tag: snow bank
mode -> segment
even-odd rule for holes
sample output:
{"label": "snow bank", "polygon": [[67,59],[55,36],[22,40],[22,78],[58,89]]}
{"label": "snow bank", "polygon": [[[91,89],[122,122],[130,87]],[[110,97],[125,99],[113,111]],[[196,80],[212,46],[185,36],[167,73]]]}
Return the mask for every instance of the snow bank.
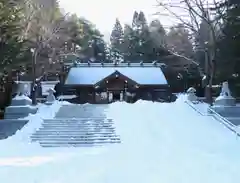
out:
{"label": "snow bank", "polygon": [[44,153],[49,152],[48,149],[44,149],[38,144],[40,143],[32,143],[30,138],[33,133],[40,128],[42,123],[44,119],[50,119],[54,118],[59,109],[62,105],[72,105],[68,102],[64,101],[60,102],[61,101],[56,101],[51,105],[40,104],[37,106],[38,110],[36,114],[31,114],[27,117],[23,119],[28,119],[29,121],[21,130],[17,131],[15,135],[12,136],[5,140],[1,140],[0,143],[0,147],[9,147],[6,149],[1,149],[1,157],[4,156],[9,156],[13,155],[26,156],[38,153],[40,154],[46,152]]}
{"label": "snow bank", "polygon": [[36,114],[31,114],[27,117],[23,119],[26,119],[30,121],[19,131],[17,131],[15,135],[11,137],[10,137],[6,140],[17,141],[21,141],[24,143],[29,142],[29,143],[31,142],[30,137],[34,132],[40,128],[42,123],[44,119],[51,119],[55,117],[55,115],[58,111],[62,105],[70,105],[70,103],[65,101],[59,102],[61,101],[56,101],[51,105],[40,104],[36,107],[38,107],[38,110]]}
{"label": "snow bank", "polygon": [[[240,178],[239,174],[236,170],[240,168],[240,160],[239,156],[240,150],[240,141],[235,135],[212,117],[199,115],[196,111],[192,110],[185,102],[186,98],[185,95],[179,95],[178,101],[171,103],[153,103],[149,101],[140,101],[133,105],[129,104],[125,104],[121,105],[120,103],[111,104],[108,117],[114,119],[116,126],[116,131],[120,136],[122,141],[121,145],[115,147],[114,153],[108,154],[109,161],[105,161],[105,166],[110,167],[111,173],[107,180],[110,182],[139,182],[137,183],[152,182],[174,183],[178,182],[191,183],[213,182],[224,183],[238,183]],[[119,178],[114,180],[114,176]],[[111,165],[111,161],[115,161]]]}
{"label": "snow bank", "polygon": [[32,101],[28,96],[22,95],[17,95],[12,99],[15,100],[23,100]]}
{"label": "snow bank", "polygon": [[[17,144],[18,148],[13,148],[14,143],[5,144],[5,146],[1,145],[0,172],[2,182],[21,183],[31,183],[35,182],[42,183],[51,183],[55,182],[60,183],[80,183],[108,183],[112,182],[117,183],[129,182],[146,183],[176,183],[180,182],[189,183],[211,183],[215,182],[220,183],[238,183],[240,179],[239,168],[240,170],[240,142],[238,138],[222,125],[211,117],[199,115],[186,104],[184,95],[180,95],[178,101],[171,103],[161,103],[146,101],[139,101],[134,104],[129,104],[125,102],[117,102],[110,104],[106,113],[108,119],[113,119],[116,130],[116,134],[120,136],[122,143],[114,145],[105,145],[100,148],[58,148],[56,149],[40,148],[32,144],[25,144],[25,148],[21,147]],[[56,111],[59,106],[57,103],[52,106],[40,106],[39,113],[45,113],[44,118],[49,118],[54,116],[54,112],[49,112],[51,107]],[[30,129],[38,126],[39,122],[34,122],[28,124]],[[15,153],[21,157],[16,160],[16,158],[8,158]],[[2,168],[4,164],[8,166],[7,168]],[[27,128],[22,131],[28,132]]]}
{"label": "snow bank", "polygon": [[187,101],[187,94],[179,94],[178,93],[177,98],[175,102],[176,103],[180,103],[180,104],[186,101]]}

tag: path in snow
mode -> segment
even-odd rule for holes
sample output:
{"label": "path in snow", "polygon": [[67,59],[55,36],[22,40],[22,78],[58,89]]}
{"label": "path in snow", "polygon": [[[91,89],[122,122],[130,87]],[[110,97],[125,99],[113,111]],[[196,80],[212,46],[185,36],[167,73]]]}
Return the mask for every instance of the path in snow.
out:
{"label": "path in snow", "polygon": [[[0,167],[0,174],[2,182],[21,183],[63,183],[67,182],[76,183],[123,183],[131,183],[135,182],[140,183],[202,183],[210,183],[214,182],[223,183],[238,183],[240,179],[240,175],[238,171],[240,168],[240,143],[236,135],[215,120],[208,116],[202,116],[196,112],[180,100],[174,103],[169,104],[140,101],[134,104],[120,103],[111,104],[109,108],[106,112],[107,118],[114,119],[117,133],[121,136],[122,143],[120,144],[106,146],[99,148],[61,148],[45,150],[41,157],[37,151],[41,150],[32,148],[30,144],[27,149],[39,155],[34,159],[31,155],[24,159],[25,164],[15,160],[15,164]],[[0,159],[0,165],[7,161],[6,159]],[[7,149],[8,147],[2,147],[0,142],[0,147]],[[15,152],[16,157],[20,152]],[[10,153],[12,158],[14,153]]]}

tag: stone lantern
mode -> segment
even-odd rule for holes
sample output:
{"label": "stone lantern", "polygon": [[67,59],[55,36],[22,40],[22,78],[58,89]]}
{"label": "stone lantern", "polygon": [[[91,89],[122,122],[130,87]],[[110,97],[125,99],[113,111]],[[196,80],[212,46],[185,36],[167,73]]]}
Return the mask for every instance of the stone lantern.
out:
{"label": "stone lantern", "polygon": [[187,99],[192,102],[197,102],[198,100],[197,96],[196,95],[196,89],[192,87],[190,87],[187,91]]}

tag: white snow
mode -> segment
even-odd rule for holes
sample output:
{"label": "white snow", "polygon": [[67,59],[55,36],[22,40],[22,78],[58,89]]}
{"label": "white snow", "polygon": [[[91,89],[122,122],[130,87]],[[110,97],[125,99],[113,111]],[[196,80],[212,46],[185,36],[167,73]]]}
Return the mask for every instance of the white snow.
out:
{"label": "white snow", "polygon": [[[37,143],[33,144],[31,142],[30,136],[38,129],[40,128],[43,121],[43,119],[52,119],[61,106],[62,105],[71,105],[67,102],[62,102],[56,101],[55,103],[50,106],[51,105],[40,104],[37,106],[38,108],[37,114],[33,115],[31,114],[27,117],[23,119],[27,119],[30,121],[19,131],[17,131],[15,135],[8,138],[8,139],[0,141],[0,147],[9,147],[7,148],[1,148],[0,155],[0,157],[5,156],[7,156],[11,154],[14,154],[19,156],[29,154],[34,154],[38,151],[41,151],[42,149]],[[1,159],[0,161],[0,167],[1,165]],[[0,174],[1,176],[1,172],[0,170]]]}
{"label": "white snow", "polygon": [[17,95],[12,99],[15,100],[23,100],[32,101],[28,96],[24,95]]}
{"label": "white snow", "polygon": [[236,135],[210,116],[202,116],[185,103],[185,96],[181,94],[175,103],[155,103],[144,101],[139,101],[134,104],[130,104],[123,102],[118,102],[111,104],[107,112],[108,118],[114,119],[117,134],[121,137],[122,143],[114,145],[107,145],[103,147],[87,148],[42,148],[35,144],[29,144],[27,138],[41,123],[41,118],[52,118],[62,103],[57,102],[51,106],[39,106],[39,113],[34,117],[30,115],[31,122],[13,137],[0,142],[1,151],[0,154],[0,172],[1,182],[12,183],[111,183],[198,183],[238,183],[240,179],[239,168],[240,170],[240,143]]}

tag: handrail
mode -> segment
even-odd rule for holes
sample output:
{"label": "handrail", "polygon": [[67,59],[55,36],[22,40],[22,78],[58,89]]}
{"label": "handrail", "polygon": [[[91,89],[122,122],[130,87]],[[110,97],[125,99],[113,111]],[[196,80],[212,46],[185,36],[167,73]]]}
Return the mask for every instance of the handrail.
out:
{"label": "handrail", "polygon": [[211,112],[212,113],[220,119],[222,120],[233,127],[236,127],[236,125],[235,125],[225,118],[219,114],[214,110],[210,108],[209,109]]}
{"label": "handrail", "polygon": [[239,132],[236,130],[236,127],[238,126],[235,125],[227,119],[219,114],[213,109],[209,108],[209,110],[212,114],[213,117],[228,128],[229,129],[235,133],[236,133],[237,136],[240,136]]}
{"label": "handrail", "polygon": [[235,133],[236,133],[237,136],[240,136],[240,133],[236,130],[237,126],[230,122],[230,121],[219,114],[218,114],[214,109],[210,108],[207,109],[211,112],[210,113],[209,115],[205,115],[201,112],[195,108],[194,107],[194,106],[190,104],[190,101],[185,101],[185,103],[186,103],[197,112],[201,115],[204,116],[210,116],[214,117],[214,118],[225,126],[229,129]]}
{"label": "handrail", "polygon": [[197,109],[192,106],[189,101],[185,101],[185,103],[186,103],[193,109],[201,115],[204,116],[208,116],[204,114]]}

